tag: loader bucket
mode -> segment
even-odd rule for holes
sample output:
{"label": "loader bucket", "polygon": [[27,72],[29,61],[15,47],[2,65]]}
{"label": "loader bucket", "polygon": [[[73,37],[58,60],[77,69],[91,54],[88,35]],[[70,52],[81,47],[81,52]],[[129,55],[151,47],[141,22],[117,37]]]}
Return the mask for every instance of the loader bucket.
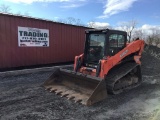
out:
{"label": "loader bucket", "polygon": [[73,70],[69,70],[61,68],[56,68],[53,70],[53,74],[44,82],[43,86],[44,86],[46,90],[50,90],[50,92],[55,92],[55,94],[58,94],[62,96],[60,97],[67,97],[67,98],[75,101],[76,102],[81,103],[88,106],[93,104],[106,98],[107,94],[106,85],[104,80],[100,78],[82,74],[78,72],[74,72]]}

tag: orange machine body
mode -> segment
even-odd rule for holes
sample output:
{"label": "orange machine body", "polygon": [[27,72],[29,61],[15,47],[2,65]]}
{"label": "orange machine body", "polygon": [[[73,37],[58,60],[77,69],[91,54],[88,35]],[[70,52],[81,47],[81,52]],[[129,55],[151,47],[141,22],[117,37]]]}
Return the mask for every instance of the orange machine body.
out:
{"label": "orange machine body", "polygon": [[[115,55],[113,56],[105,56],[104,59],[102,59],[100,60],[101,64],[101,68],[99,76],[100,78],[104,78],[104,77],[109,71],[111,69],[115,66],[122,62],[123,59],[133,53],[137,53],[138,54],[134,55],[134,60],[137,64],[141,64],[140,60],[142,52],[143,49],[145,44],[144,40],[136,40],[134,41],[130,42],[132,43],[128,43],[127,42],[126,47],[125,47]],[[78,72],[89,75],[95,76],[96,74],[96,69],[94,69],[91,71],[87,71],[85,66],[81,66],[79,70],[78,71]],[[77,59],[81,58],[80,59],[82,63],[84,55],[84,54],[79,55],[81,56],[76,56],[74,62],[75,60],[74,64],[74,68],[75,70],[76,66]]]}

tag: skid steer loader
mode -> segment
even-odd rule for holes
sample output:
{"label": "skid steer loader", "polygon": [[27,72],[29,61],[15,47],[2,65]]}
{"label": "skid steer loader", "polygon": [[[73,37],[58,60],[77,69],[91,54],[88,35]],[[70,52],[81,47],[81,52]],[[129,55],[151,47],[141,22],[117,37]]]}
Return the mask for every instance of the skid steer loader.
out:
{"label": "skid steer loader", "polygon": [[86,35],[86,39],[85,44],[84,53],[80,55],[75,57],[74,63],[74,67],[57,67],[53,70],[53,74],[45,81],[43,85],[46,90],[50,90],[50,92],[54,92],[62,97],[66,97],[75,101],[81,103],[85,105],[91,105],[106,98],[108,93],[114,94],[118,94],[126,90],[131,89],[140,85],[142,81],[141,70],[141,63],[140,59],[144,46],[144,40],[135,40],[130,43],[127,43],[127,33],[123,31],[114,30],[106,29],[90,29],[85,31]]}

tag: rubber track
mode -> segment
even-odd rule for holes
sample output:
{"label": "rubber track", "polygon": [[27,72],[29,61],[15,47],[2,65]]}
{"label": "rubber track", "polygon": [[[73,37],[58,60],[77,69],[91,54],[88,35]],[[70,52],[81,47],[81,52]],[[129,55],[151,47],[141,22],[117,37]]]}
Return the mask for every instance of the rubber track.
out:
{"label": "rubber track", "polygon": [[109,73],[106,77],[106,79],[105,77],[107,91],[112,94],[118,94],[122,92],[127,89],[131,89],[138,86],[141,81],[140,79],[139,83],[132,85],[129,86],[125,88],[120,90],[114,91],[114,85],[116,82],[118,80],[126,75],[136,67],[139,65],[134,62],[129,62],[127,63],[126,63],[123,65],[117,68],[115,68],[109,72]]}

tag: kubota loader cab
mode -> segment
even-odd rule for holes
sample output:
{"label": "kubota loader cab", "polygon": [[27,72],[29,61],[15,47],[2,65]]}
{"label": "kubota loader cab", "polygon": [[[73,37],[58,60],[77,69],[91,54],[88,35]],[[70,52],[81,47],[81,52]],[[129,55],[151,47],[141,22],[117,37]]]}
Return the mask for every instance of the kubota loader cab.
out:
{"label": "kubota loader cab", "polygon": [[[75,70],[78,71],[78,69],[82,66],[86,67],[85,71],[90,71],[94,69],[96,69],[96,75],[93,75],[98,77],[99,75],[100,70],[98,70],[100,66],[99,65],[99,60],[106,59],[109,57],[113,56],[120,51],[126,46],[127,38],[127,33],[123,31],[113,30],[104,29],[100,30],[90,29],[91,30],[86,30],[86,39],[84,52],[83,57],[83,59],[76,62]],[[86,73],[89,74],[89,72]],[[80,62],[81,61],[83,62]]]}
{"label": "kubota loader cab", "polygon": [[91,105],[106,98],[108,93],[117,94],[125,90],[133,88],[139,85],[142,81],[140,64],[141,64],[140,60],[142,51],[144,46],[144,40],[136,40],[130,43],[127,43],[127,33],[123,31],[106,29],[90,29],[85,31],[86,35],[86,39],[85,44],[84,53],[80,55],[75,57],[74,64],[74,68],[67,67],[55,68],[52,75],[45,81],[43,85],[46,89],[61,95],[67,97],[68,99],[72,99],[76,102],[79,102],[86,105]]}

